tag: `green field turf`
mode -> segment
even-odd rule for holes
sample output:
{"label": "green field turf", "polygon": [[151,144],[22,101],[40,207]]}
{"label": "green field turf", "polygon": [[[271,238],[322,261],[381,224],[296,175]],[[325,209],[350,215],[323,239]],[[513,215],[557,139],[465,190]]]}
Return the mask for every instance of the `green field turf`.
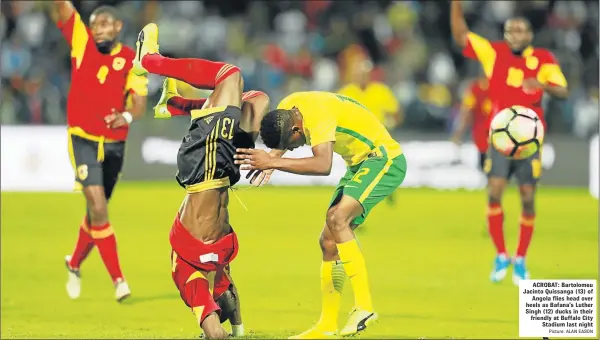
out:
{"label": "green field turf", "polygon": [[[83,198],[76,194],[2,193],[1,338],[197,338],[200,333],[191,313],[180,300],[171,278],[168,236],[172,221],[183,195],[175,183],[122,183],[110,205],[111,219],[117,234],[122,266],[134,295],[121,306],[113,300],[114,290],[96,250],[82,267],[83,279],[82,298],[73,302],[66,297],[64,258],[73,249],[84,206]],[[375,307],[380,314],[380,322],[363,334],[362,338],[518,338],[518,291],[510,279],[495,285],[487,281],[494,253],[484,228],[485,192],[440,192],[423,189],[398,190],[395,206],[383,203],[375,209],[362,230],[358,232],[367,260]],[[248,211],[232,196],[230,205],[232,224],[239,235],[241,250],[231,270],[240,290],[245,327],[255,337],[281,338],[305,330],[318,318],[320,309],[319,282],[320,253],[318,239],[332,189],[269,187],[237,191]],[[533,278],[564,279],[589,279],[598,277],[598,203],[584,190],[540,188],[539,193],[537,225],[528,261]],[[517,241],[519,206],[516,191],[510,191],[504,201],[508,249],[514,251]],[[344,324],[352,302],[351,288],[347,282],[340,321]]]}

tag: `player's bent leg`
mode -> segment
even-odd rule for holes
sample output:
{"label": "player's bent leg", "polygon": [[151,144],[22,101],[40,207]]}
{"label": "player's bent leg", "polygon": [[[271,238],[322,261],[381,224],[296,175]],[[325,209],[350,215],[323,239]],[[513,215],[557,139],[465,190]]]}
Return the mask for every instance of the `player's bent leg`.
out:
{"label": "player's bent leg", "polygon": [[364,212],[363,207],[360,202],[350,196],[344,195],[339,203],[335,206],[329,209],[327,215],[327,226],[335,239],[339,254],[340,260],[342,261],[346,274],[350,279],[354,294],[355,305],[351,313],[347,323],[340,332],[340,335],[345,336],[355,334],[365,329],[377,320],[377,315],[373,310],[372,302],[368,280],[366,265],[364,257],[352,230],[351,225],[355,218],[359,216]]}
{"label": "player's bent leg", "polygon": [[81,293],[81,277],[80,268],[81,264],[87,257],[93,248],[94,246],[94,242],[90,234],[88,218],[86,214],[79,228],[79,233],[76,245],[72,255],[67,255],[65,258],[65,264],[68,271],[68,280],[66,285],[66,289],[69,297],[72,299],[78,299]]}
{"label": "player's bent leg", "polygon": [[498,282],[504,279],[510,265],[510,260],[506,251],[503,226],[504,219],[504,215],[501,204],[501,201],[505,187],[507,183],[506,179],[502,177],[494,177],[496,176],[488,178],[488,209],[487,213],[488,225],[488,231],[496,249],[496,256],[494,260],[493,270],[490,275],[490,280],[493,282]]}
{"label": "player's bent leg", "polygon": [[229,319],[232,329],[232,336],[237,337],[244,336],[244,329],[241,312],[241,305],[238,290],[231,276],[230,265],[227,265],[224,269],[217,272],[215,276],[213,297],[221,310],[220,321],[222,323]]}
{"label": "player's bent leg", "polygon": [[519,280],[529,279],[530,275],[526,267],[525,258],[528,249],[530,245],[534,229],[535,215],[535,203],[534,205],[536,188],[535,184],[525,184],[519,186],[520,195],[522,204],[522,212],[520,220],[520,230],[519,241],[514,260],[513,279],[514,284],[518,285]]}

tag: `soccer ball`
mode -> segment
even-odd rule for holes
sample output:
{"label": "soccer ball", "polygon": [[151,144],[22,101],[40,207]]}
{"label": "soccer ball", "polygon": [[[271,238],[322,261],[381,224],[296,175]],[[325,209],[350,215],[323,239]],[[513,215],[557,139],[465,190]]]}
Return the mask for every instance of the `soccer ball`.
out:
{"label": "soccer ball", "polygon": [[504,109],[494,116],[491,122],[490,129],[490,138],[492,146],[505,156],[515,159],[525,159],[535,154],[540,148],[543,142],[544,136],[544,128],[539,118],[535,112],[527,107],[519,106],[514,106]]}

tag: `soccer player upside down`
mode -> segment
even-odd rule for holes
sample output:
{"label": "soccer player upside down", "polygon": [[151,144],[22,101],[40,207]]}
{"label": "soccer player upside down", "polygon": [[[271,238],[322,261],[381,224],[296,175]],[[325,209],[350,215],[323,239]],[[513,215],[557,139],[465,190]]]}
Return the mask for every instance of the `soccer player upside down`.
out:
{"label": "soccer player upside down", "polygon": [[[339,333],[343,336],[356,334],[372,324],[377,318],[372,303],[365,261],[362,251],[355,237],[353,230],[363,223],[372,208],[394,192],[404,180],[406,172],[406,160],[399,145],[390,135],[382,123],[361,104],[346,96],[324,92],[298,92],[285,97],[276,110],[268,113],[261,122],[260,135],[266,146],[273,149],[270,153],[255,149],[240,149],[236,155],[237,163],[254,172],[278,170],[301,175],[327,175],[331,172],[333,152],[342,156],[348,168],[333,194],[319,242],[322,252],[321,278],[322,310],[320,319],[315,327],[292,338],[307,339],[319,339],[335,337],[338,327],[337,322],[343,285],[347,275],[350,280],[354,294],[355,305],[346,324]],[[291,150],[306,144],[312,147],[313,156],[299,159],[281,158],[285,150]]]}
{"label": "soccer player upside down", "polygon": [[79,297],[81,292],[80,266],[96,245],[115,286],[115,295],[118,302],[130,295],[130,289],[121,271],[114,232],[108,218],[107,204],[111,197],[123,165],[125,144],[129,126],[135,118],[142,115],[146,111],[147,79],[131,73],[134,51],[118,42],[117,37],[123,26],[115,8],[105,6],[97,8],[91,15],[89,29],[83,22],[80,15],[69,1],[56,0],[51,3],[53,10],[52,14],[71,49],[71,84],[67,104],[68,141],[71,160],[75,172],[76,188],[83,191],[87,204],[87,213],[79,229],[79,235],[73,254],[65,258],[69,276],[66,287],[68,295],[74,299]]}
{"label": "soccer player upside down", "polygon": [[[238,240],[228,220],[228,188],[240,180],[239,166],[234,164],[235,147],[253,147],[258,134],[261,119],[268,105],[268,98],[263,93],[256,91],[246,93],[242,104],[243,79],[238,68],[232,65],[200,59],[170,59],[159,54],[158,37],[158,26],[149,23],[139,34],[133,71],[139,74],[152,73],[168,77],[164,84],[163,95],[155,110],[156,118],[167,118],[174,115],[191,115],[191,125],[181,144],[177,157],[178,171],[176,178],[178,182],[187,192],[173,224],[170,234],[172,269],[172,277],[185,304],[191,308],[207,338],[225,338],[230,336],[221,325],[226,319],[230,319],[234,335],[243,335],[238,294],[229,275],[229,265],[238,254]],[[200,89],[215,89],[206,100],[190,100],[178,96],[174,78]]]}

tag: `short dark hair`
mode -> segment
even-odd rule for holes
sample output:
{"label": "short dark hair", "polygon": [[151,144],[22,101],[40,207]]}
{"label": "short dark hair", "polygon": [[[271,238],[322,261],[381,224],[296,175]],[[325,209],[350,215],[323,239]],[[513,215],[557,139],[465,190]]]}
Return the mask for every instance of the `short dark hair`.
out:
{"label": "short dark hair", "polygon": [[115,7],[106,5],[102,5],[104,6],[100,6],[93,11],[90,16],[90,18],[94,16],[97,16],[101,14],[107,14],[113,18],[114,20],[121,21],[121,19],[118,11]]}
{"label": "short dark hair", "polygon": [[260,135],[264,143],[269,148],[282,149],[285,147],[281,144],[287,139],[289,133],[293,125],[293,113],[291,110],[277,109],[267,113],[263,118],[261,122]]}
{"label": "short dark hair", "polygon": [[532,32],[533,30],[531,22],[526,17],[522,16],[517,16],[509,19],[507,20],[514,21],[519,21],[523,22],[526,26],[529,32]]}

